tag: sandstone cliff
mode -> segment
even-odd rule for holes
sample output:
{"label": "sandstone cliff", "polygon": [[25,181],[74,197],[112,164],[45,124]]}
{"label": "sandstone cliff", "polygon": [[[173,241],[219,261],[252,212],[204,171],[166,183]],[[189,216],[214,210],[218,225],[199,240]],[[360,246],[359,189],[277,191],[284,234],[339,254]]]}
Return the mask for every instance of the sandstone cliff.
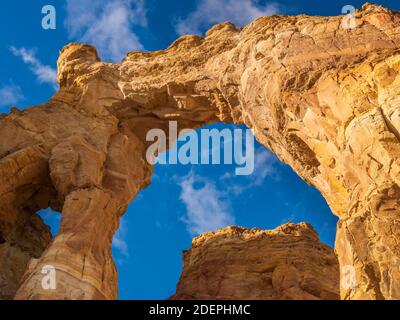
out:
{"label": "sandstone cliff", "polygon": [[194,239],[190,250],[184,253],[184,265],[182,275],[178,285],[176,294],[171,298],[178,300],[187,299],[214,300],[239,300],[254,299],[259,300],[300,299],[339,299],[339,265],[332,248],[320,242],[317,234],[310,225],[303,223],[297,224],[289,223],[269,231],[254,229],[250,230],[238,227],[229,227],[214,232],[206,233]]}
{"label": "sandstone cliff", "polygon": [[[241,30],[228,22],[215,26],[203,37],[183,36],[164,51],[128,54],[120,64],[101,63],[94,47],[72,43],[63,49],[58,60],[58,79],[61,89],[46,103],[0,117],[0,198],[1,268],[7,268],[9,254],[20,265],[9,273],[2,273],[2,286],[15,287],[28,260],[32,258],[16,295],[18,299],[44,298],[55,299],[111,299],[117,297],[117,274],[110,252],[110,245],[120,217],[140,190],[149,183],[152,169],[143,156],[146,149],[145,134],[151,128],[168,128],[168,120],[177,120],[180,128],[195,128],[218,121],[242,123],[253,129],[257,139],[297,172],[305,180],[320,190],[335,214],[340,218],[335,246],[341,268],[354,267],[355,284],[341,289],[343,299],[400,299],[400,230],[399,226],[400,196],[400,15],[382,7],[368,4],[356,13],[356,29],[342,28],[342,17],[276,16],[259,18]],[[48,207],[63,211],[60,232],[42,254],[49,240],[46,228],[35,215],[35,211]],[[47,291],[41,287],[42,267],[49,264],[57,268],[57,290]]]}

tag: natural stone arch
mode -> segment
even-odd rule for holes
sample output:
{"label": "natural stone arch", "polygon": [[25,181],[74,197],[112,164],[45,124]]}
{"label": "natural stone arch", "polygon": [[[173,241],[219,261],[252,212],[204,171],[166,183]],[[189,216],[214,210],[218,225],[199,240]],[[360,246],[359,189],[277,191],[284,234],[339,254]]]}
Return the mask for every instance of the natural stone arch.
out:
{"label": "natural stone arch", "polygon": [[[131,53],[119,64],[101,63],[93,47],[73,43],[62,50],[58,63],[58,80],[61,88],[47,103],[21,111],[16,110],[1,118],[0,170],[1,174],[0,221],[2,238],[33,257],[37,258],[15,234],[24,219],[21,211],[31,207],[30,213],[49,206],[63,211],[60,232],[39,259],[32,259],[15,298],[86,298],[117,298],[116,271],[110,255],[111,239],[128,204],[149,181],[152,169],[143,156],[146,149],[145,134],[150,128],[166,128],[168,120],[177,120],[180,128],[195,128],[217,121],[243,123],[253,129],[256,138],[296,171],[302,178],[320,190],[333,211],[339,218],[336,248],[341,266],[349,265],[355,268],[356,286],[342,291],[342,298],[353,299],[400,298],[400,283],[398,230],[400,162],[397,158],[400,153],[400,116],[398,101],[400,82],[399,27],[400,15],[378,6],[368,4],[356,13],[357,29],[342,29],[340,17],[277,16],[260,18],[241,30],[226,22],[211,29],[204,38],[188,36],[179,39],[166,50],[146,53]],[[46,291],[41,288],[42,267],[49,264],[56,266],[58,273],[58,285],[56,291]],[[42,231],[38,227],[33,237],[39,237]]]}

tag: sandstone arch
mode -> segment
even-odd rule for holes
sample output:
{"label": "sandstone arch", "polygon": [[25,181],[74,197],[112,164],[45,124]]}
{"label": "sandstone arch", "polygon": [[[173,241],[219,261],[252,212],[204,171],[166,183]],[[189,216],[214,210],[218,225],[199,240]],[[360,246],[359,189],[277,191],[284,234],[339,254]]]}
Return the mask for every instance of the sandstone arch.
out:
{"label": "sandstone arch", "polygon": [[[399,107],[400,75],[400,15],[382,7],[367,4],[356,14],[357,28],[348,30],[341,28],[341,17],[276,16],[260,18],[241,30],[226,22],[212,28],[204,38],[188,36],[179,39],[166,50],[155,52],[129,53],[120,64],[101,63],[94,48],[86,45],[70,44],[63,49],[58,60],[58,79],[61,89],[45,104],[0,117],[0,171],[0,229],[2,242],[10,245],[10,255],[18,258],[23,251],[24,263],[32,257],[16,299],[39,298],[61,299],[68,298],[117,298],[116,271],[110,255],[110,244],[120,216],[139,191],[149,183],[152,169],[144,159],[145,144],[144,135],[150,128],[167,126],[167,120],[177,120],[180,126],[194,128],[217,121],[243,123],[253,129],[256,138],[296,171],[302,178],[319,189],[339,219],[336,248],[341,266],[350,265],[356,269],[357,286],[341,292],[343,299],[383,299],[400,298],[399,242],[400,182],[400,111]],[[41,253],[50,241],[45,226],[38,220],[23,238],[18,231],[35,219],[34,211],[50,206],[63,212],[60,232],[45,251]],[[60,274],[57,291],[49,293],[41,289],[41,267],[46,264],[55,265]]]}

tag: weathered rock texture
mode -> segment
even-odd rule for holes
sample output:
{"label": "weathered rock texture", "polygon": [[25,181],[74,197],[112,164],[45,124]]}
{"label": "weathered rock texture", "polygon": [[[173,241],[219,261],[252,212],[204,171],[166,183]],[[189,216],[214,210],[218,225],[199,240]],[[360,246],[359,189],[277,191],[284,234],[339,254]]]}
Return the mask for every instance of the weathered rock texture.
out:
{"label": "weathered rock texture", "polygon": [[176,294],[171,298],[178,300],[239,300],[254,299],[258,300],[301,299],[339,299],[339,264],[332,248],[320,242],[317,234],[310,225],[303,223],[298,224],[288,223],[270,231],[233,227],[229,227],[214,232],[206,233],[194,239],[190,250],[184,253],[184,265],[182,275],[178,285]]}
{"label": "weathered rock texture", "polygon": [[[342,288],[342,299],[383,299],[400,298],[400,219],[400,141],[400,15],[378,6],[368,4],[356,13],[356,29],[342,28],[342,17],[275,16],[260,18],[241,30],[226,22],[212,28],[205,37],[187,36],[179,39],[166,50],[155,52],[131,53],[119,64],[101,63],[95,49],[87,45],[71,44],[62,49],[58,63],[58,79],[61,89],[45,104],[2,116],[0,122],[0,219],[2,247],[12,247],[12,254],[23,262],[10,276],[2,274],[2,283],[15,282],[28,256],[33,258],[15,298],[36,298],[113,298],[117,297],[116,272],[110,253],[110,243],[120,217],[139,190],[148,184],[152,169],[143,156],[146,147],[145,134],[151,128],[167,128],[169,120],[177,120],[181,128],[195,128],[217,121],[243,123],[252,128],[258,140],[291,166],[302,178],[319,189],[340,221],[338,227],[336,247],[341,267],[354,266],[356,285]],[[26,237],[18,232],[30,224],[35,211],[49,206],[62,211],[61,229],[43,254],[38,257],[49,234],[40,221],[29,228],[30,247],[26,247]],[[41,286],[41,268],[47,263],[58,269],[57,290],[44,291]]]}

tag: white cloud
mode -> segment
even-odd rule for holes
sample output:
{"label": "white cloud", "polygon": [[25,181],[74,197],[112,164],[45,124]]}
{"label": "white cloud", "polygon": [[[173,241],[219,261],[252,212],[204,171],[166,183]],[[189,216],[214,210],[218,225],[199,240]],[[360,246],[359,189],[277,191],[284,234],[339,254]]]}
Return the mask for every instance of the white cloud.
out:
{"label": "white cloud", "polygon": [[122,240],[117,234],[113,239],[113,243],[112,244],[120,253],[126,257],[130,256],[129,255],[128,245],[127,245],[126,241]]}
{"label": "white cloud", "polygon": [[32,49],[10,47],[11,52],[16,56],[21,58],[25,64],[27,64],[35,75],[40,83],[46,83],[51,84],[55,88],[57,87],[56,82],[57,71],[50,66],[42,64],[36,57],[35,51]]}
{"label": "white cloud", "polygon": [[248,176],[251,181],[251,186],[254,187],[260,186],[268,176],[275,175],[276,173],[274,166],[275,159],[272,153],[263,147],[259,147],[255,152],[255,157],[254,172],[249,176]]}
{"label": "white cloud", "polygon": [[223,192],[217,189],[214,183],[197,175],[193,171],[179,181],[181,189],[180,199],[185,204],[187,211],[187,215],[182,219],[187,225],[188,231],[193,235],[198,235],[205,232],[215,230],[226,226],[235,224],[235,220],[229,210],[230,206],[229,200],[225,196]]}
{"label": "white cloud", "polygon": [[178,22],[176,26],[176,32],[181,35],[186,34],[200,34],[205,30],[209,28],[213,25],[225,21],[229,21],[239,26],[243,26],[260,16],[265,16],[275,14],[279,12],[279,9],[277,3],[269,3],[265,5],[259,5],[257,0],[226,0],[222,1],[218,0],[201,0],[195,11],[191,13],[184,19]]}
{"label": "white cloud", "polygon": [[96,47],[103,59],[118,62],[129,52],[143,50],[143,46],[138,37],[132,30],[133,26],[147,26],[145,0],[67,0],[67,15],[65,23],[70,38],[81,42],[90,44]]}
{"label": "white cloud", "polygon": [[0,88],[0,106],[6,106],[15,105],[22,101],[24,98],[22,91],[20,87],[12,84],[8,85],[6,85]]}
{"label": "white cloud", "polygon": [[120,226],[113,238],[112,246],[120,252],[123,256],[128,257],[129,257],[129,248],[127,243],[125,239],[127,231],[127,222],[124,216],[120,220]]}
{"label": "white cloud", "polygon": [[287,217],[285,217],[281,220],[280,225],[285,224],[290,222],[295,223],[298,219],[297,215],[293,214],[292,214]]}
{"label": "white cloud", "polygon": [[226,189],[235,195],[239,195],[248,190],[257,187],[261,186],[267,177],[277,177],[278,173],[274,166],[276,161],[275,157],[270,151],[263,147],[260,147],[255,150],[254,159],[254,169],[253,173],[247,176],[242,176],[240,177],[246,181],[240,180],[236,180],[236,181],[240,181],[240,183],[235,183],[235,179],[238,177],[231,173],[226,173],[219,179],[227,185]]}

